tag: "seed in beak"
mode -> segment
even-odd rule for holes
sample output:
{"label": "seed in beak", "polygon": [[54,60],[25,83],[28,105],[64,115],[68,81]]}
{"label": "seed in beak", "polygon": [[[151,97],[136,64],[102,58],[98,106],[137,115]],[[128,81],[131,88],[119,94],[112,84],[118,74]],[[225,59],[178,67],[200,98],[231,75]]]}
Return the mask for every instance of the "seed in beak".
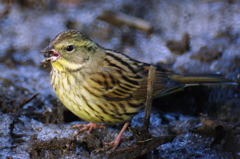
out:
{"label": "seed in beak", "polygon": [[45,52],[44,55],[44,57],[48,57],[52,56],[52,52],[48,51],[50,52]]}

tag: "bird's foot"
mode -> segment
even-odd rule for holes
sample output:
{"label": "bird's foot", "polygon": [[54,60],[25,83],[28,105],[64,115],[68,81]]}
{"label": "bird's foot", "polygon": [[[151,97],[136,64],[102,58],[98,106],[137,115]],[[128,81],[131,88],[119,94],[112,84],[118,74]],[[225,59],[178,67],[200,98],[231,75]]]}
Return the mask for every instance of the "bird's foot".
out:
{"label": "bird's foot", "polygon": [[110,152],[114,151],[119,145],[121,141],[122,137],[123,134],[125,130],[126,130],[130,123],[128,122],[126,122],[123,127],[119,134],[118,134],[113,142],[107,142],[102,144],[106,146],[107,146],[107,147],[94,150],[95,152],[99,152],[108,150],[112,149],[111,150]]}
{"label": "bird's foot", "polygon": [[96,149],[93,151],[97,153],[100,152],[110,150],[109,153],[114,152],[112,151],[116,150],[116,147],[117,149],[121,141],[122,142],[132,140],[133,138],[132,136],[124,138],[119,138],[119,136],[117,136],[114,141],[110,142],[106,142],[102,144],[106,147],[102,148]]}
{"label": "bird's foot", "polygon": [[96,128],[105,128],[105,125],[98,125],[95,123],[91,122],[87,124],[80,124],[74,125],[70,128],[82,128],[82,129],[78,131],[78,132],[74,134],[74,138],[75,137],[81,133],[88,130],[88,133],[90,133]]}
{"label": "bird's foot", "polygon": [[118,137],[120,136],[117,136],[114,141],[110,142],[106,142],[102,144],[106,147],[102,148],[100,148],[93,151],[97,153],[100,152],[110,150],[110,152],[113,152],[119,145],[121,140],[122,139]]}

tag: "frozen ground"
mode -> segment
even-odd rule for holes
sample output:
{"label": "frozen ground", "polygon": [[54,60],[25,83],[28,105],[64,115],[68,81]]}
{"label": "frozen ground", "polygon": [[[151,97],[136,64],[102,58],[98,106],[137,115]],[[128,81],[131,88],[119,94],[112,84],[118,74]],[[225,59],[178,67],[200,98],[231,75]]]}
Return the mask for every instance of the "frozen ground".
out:
{"label": "frozen ground", "polygon": [[[133,158],[137,157],[144,158],[227,158],[240,158],[239,126],[231,131],[231,129],[240,122],[240,107],[239,86],[221,87],[210,87],[190,88],[185,91],[155,101],[151,121],[150,131],[154,137],[167,137],[171,135],[175,136],[143,154],[137,154],[127,149],[127,153],[118,153],[112,154],[102,153],[96,154],[92,150],[102,147],[103,142],[112,141],[119,130],[121,126],[110,126],[102,130],[96,130],[90,135],[83,133],[75,140],[71,137],[75,130],[69,128],[79,120],[67,111],[58,101],[51,89],[49,78],[50,66],[44,67],[39,62],[44,58],[38,51],[46,46],[53,37],[62,31],[69,29],[77,29],[83,32],[104,47],[122,52],[141,61],[154,64],[172,71],[180,73],[220,73],[233,80],[237,80],[240,72],[240,1],[236,0],[180,0],[154,0],[144,1],[124,0],[102,1],[53,0],[49,2],[43,1],[23,0],[21,1],[0,1],[0,8],[0,103],[0,154],[0,158],[100,158]],[[121,26],[116,26],[99,19],[103,12],[109,10],[140,18],[151,24],[153,32],[147,33],[136,28],[125,25]],[[132,121],[132,126],[136,127],[142,124],[143,113],[139,113]],[[119,149],[128,148],[136,144],[136,136],[129,141],[123,142]],[[200,121],[203,117],[199,117],[199,113],[204,113],[211,117],[210,122]],[[130,131],[126,131],[125,137],[134,136]],[[211,127],[203,127],[206,123]],[[219,130],[219,125],[224,128]],[[224,135],[219,137],[219,132]],[[220,138],[220,142],[215,141]]]}

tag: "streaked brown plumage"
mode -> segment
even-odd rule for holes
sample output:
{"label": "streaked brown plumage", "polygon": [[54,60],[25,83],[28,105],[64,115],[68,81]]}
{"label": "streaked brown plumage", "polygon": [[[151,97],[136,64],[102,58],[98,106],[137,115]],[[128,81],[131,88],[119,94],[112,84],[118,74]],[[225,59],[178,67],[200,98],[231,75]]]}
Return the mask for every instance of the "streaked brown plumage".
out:
{"label": "streaked brown plumage", "polygon": [[[86,37],[78,31],[71,30],[58,34],[53,40],[48,47],[43,50],[46,58],[45,61],[50,61],[52,65],[51,78],[51,83],[56,94],[63,104],[76,115],[86,121],[94,123],[99,123],[114,124],[128,122],[143,108],[146,98],[147,80],[148,70],[150,65],[145,63],[140,62],[123,54],[110,50],[104,48],[100,46]],[[183,89],[188,86],[193,86],[203,84],[226,83],[230,83],[232,82],[218,75],[181,75],[173,73],[162,72],[157,69],[153,90],[154,97],[160,97]],[[117,139],[119,140],[114,143],[114,147],[118,146],[121,136]],[[93,125],[89,124],[90,129],[91,131]]]}

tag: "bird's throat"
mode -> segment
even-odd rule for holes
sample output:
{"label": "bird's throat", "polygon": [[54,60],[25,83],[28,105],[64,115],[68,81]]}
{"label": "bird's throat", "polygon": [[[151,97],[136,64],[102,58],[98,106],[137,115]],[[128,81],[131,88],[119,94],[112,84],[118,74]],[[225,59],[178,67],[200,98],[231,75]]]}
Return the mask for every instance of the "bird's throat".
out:
{"label": "bird's throat", "polygon": [[51,63],[53,68],[54,69],[59,72],[70,71],[77,71],[81,69],[85,66],[85,63],[81,64],[75,63],[74,62],[70,62],[70,61],[63,58],[60,58],[56,61]]}

